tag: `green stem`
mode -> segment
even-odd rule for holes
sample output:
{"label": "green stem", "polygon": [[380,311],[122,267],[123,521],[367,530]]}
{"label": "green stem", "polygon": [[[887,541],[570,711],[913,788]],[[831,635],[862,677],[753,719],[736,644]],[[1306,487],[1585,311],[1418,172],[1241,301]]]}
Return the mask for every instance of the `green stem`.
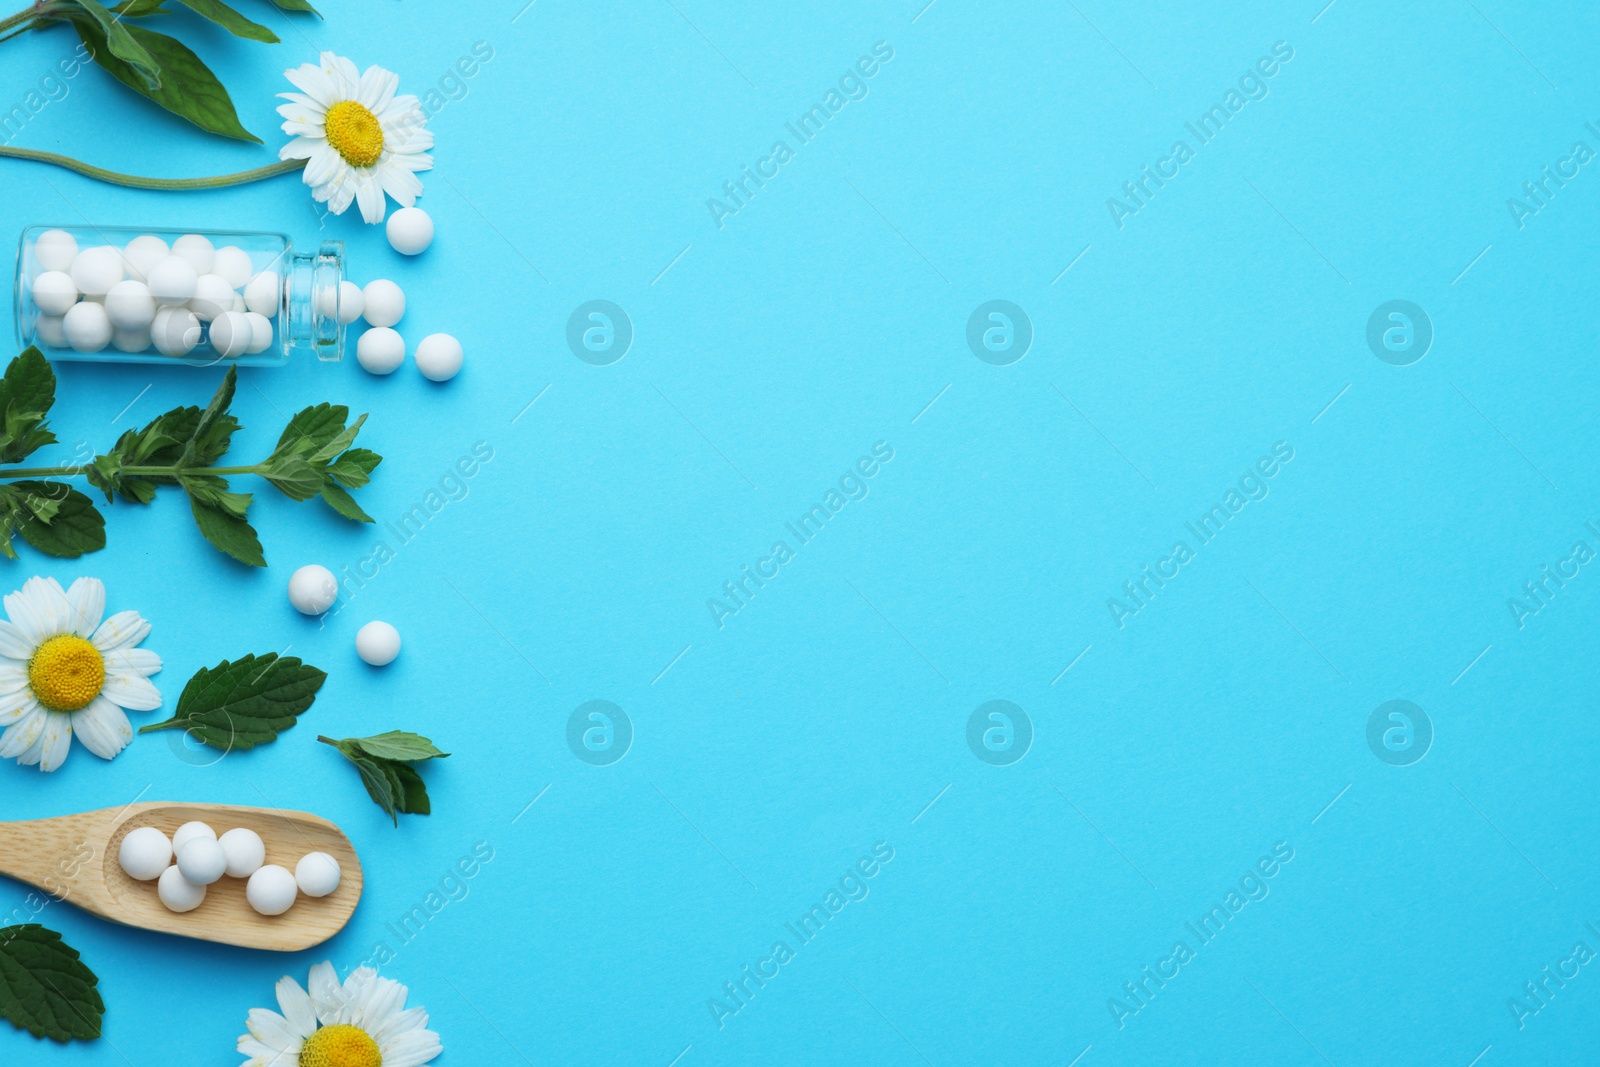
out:
{"label": "green stem", "polygon": [[[31,149],[0,146],[0,157],[10,157],[44,163],[68,169],[103,182],[134,188],[168,191],[212,189],[244,184],[299,171],[305,166],[305,160],[283,160],[260,168],[212,177],[179,179],[151,178],[120,173],[91,165],[61,154]],[[0,31],[5,27],[0,21]]]}
{"label": "green stem", "polygon": [[[221,477],[260,474],[263,469],[262,465],[192,468],[142,466],[128,466],[120,469],[121,474],[138,478],[161,477],[176,477],[180,472],[186,475]],[[60,467],[20,468],[0,468],[0,481],[60,477],[73,477],[83,474],[87,468],[82,466],[64,466]]]}
{"label": "green stem", "polygon": [[29,7],[10,16],[0,20],[0,33],[1,33],[50,13],[54,9],[46,2],[36,2]]}

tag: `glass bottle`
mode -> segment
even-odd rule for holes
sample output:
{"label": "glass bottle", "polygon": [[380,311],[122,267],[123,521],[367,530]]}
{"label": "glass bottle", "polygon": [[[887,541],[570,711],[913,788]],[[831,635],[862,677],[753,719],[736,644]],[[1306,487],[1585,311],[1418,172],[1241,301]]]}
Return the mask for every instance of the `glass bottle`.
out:
{"label": "glass bottle", "polygon": [[189,365],[277,366],[296,354],[312,354],[324,362],[342,359],[346,331],[340,321],[340,284],[343,279],[343,242],[325,240],[315,251],[297,252],[286,235],[263,232],[84,226],[30,226],[22,232],[17,255],[14,321],[20,346],[36,345],[51,359],[114,362],[182,363]]}

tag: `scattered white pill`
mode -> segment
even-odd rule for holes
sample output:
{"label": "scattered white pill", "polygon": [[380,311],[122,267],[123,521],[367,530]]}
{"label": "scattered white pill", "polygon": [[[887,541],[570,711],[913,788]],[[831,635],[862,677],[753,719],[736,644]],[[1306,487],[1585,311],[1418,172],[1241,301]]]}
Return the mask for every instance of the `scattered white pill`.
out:
{"label": "scattered white pill", "polygon": [[209,340],[212,347],[221,357],[232,359],[246,353],[254,338],[253,328],[245,313],[230,310],[220,314],[211,323],[209,330]]}
{"label": "scattered white pill", "polygon": [[399,367],[405,358],[405,343],[400,334],[390,327],[370,327],[359,338],[357,344],[357,359],[362,368],[375,375],[388,375]]}
{"label": "scattered white pill", "polygon": [[216,250],[211,271],[226,280],[232,288],[239,289],[246,285],[251,278],[253,271],[249,254],[237,246],[227,245]]}
{"label": "scattered white pill", "polygon": [[128,876],[138,881],[148,881],[156,879],[172,864],[172,844],[165,834],[155,827],[145,826],[136,828],[123,837],[119,847],[119,865]]}
{"label": "scattered white pill", "polygon": [[245,318],[251,324],[252,336],[247,352],[252,355],[261,353],[271,346],[273,339],[273,327],[269,318],[257,312],[251,311],[245,313]]}
{"label": "scattered white pill", "polygon": [[201,334],[200,321],[195,314],[185,307],[162,307],[158,311],[151,328],[152,341],[162,354],[174,357],[185,356],[199,345]]}
{"label": "scattered white pill", "polygon": [[67,343],[76,351],[82,353],[96,352],[105,348],[111,341],[113,328],[104,306],[98,303],[86,301],[74,305],[63,317],[63,327]]}
{"label": "scattered white pill", "polygon": [[130,329],[117,328],[113,330],[112,341],[112,346],[123,353],[136,353],[145,351],[152,346],[152,332],[150,326],[140,328]]}
{"label": "scattered white pill", "polygon": [[210,322],[223,313],[232,309],[235,292],[220,275],[207,273],[198,275],[194,295],[188,305],[202,321]]}
{"label": "scattered white pill", "polygon": [[128,330],[148,327],[153,321],[156,309],[156,304],[148,286],[143,282],[130,279],[119,282],[108,291],[105,298],[105,308],[114,327]]}
{"label": "scattered white pill", "polygon": [[58,315],[41,315],[37,318],[35,328],[38,341],[43,344],[55,348],[61,348],[67,345],[65,334],[63,317]]}
{"label": "scattered white pill", "polygon": [[331,571],[320,565],[313,564],[300,567],[294,572],[289,581],[288,596],[293,606],[302,613],[308,615],[320,615],[327,611],[336,601],[338,594],[338,583]]}
{"label": "scattered white pill", "polygon": [[33,282],[32,291],[34,302],[41,312],[54,315],[62,315],[78,301],[79,290],[70,275],[63,271],[52,270],[40,274]]}
{"label": "scattered white pill", "polygon": [[341,281],[337,288],[327,286],[318,292],[318,309],[322,315],[329,317],[337,316],[337,321],[342,325],[349,325],[362,317],[364,306],[363,290],[352,281]]}
{"label": "scattered white pill", "polygon": [[248,310],[271,319],[277,314],[280,297],[280,282],[278,274],[270,269],[255,275],[245,287],[243,295]]}
{"label": "scattered white pill", "polygon": [[364,304],[363,314],[368,324],[377,327],[393,327],[404,316],[406,301],[403,290],[394,282],[386,279],[378,279],[369,283],[363,290]]}
{"label": "scattered white pill", "polygon": [[225,872],[227,861],[226,854],[218,840],[198,835],[176,850],[176,863],[185,880],[196,885],[209,885],[220,879]]}
{"label": "scattered white pill", "polygon": [[215,840],[217,836],[213,828],[204,822],[198,821],[192,821],[181,825],[172,836],[172,844],[175,853],[190,841],[199,838],[208,838]]}
{"label": "scattered white pill", "polygon": [[125,277],[126,262],[123,258],[121,250],[113,246],[102,245],[80,251],[72,264],[69,272],[80,293],[85,297],[103,297],[114,285]]}
{"label": "scattered white pill", "polygon": [[211,241],[202,235],[188,234],[180,237],[173,242],[171,250],[173,255],[187,261],[194,269],[197,275],[213,272],[215,259],[215,249]]}
{"label": "scattered white pill", "polygon": [[246,887],[246,897],[252,908],[262,915],[275,916],[284,913],[293,905],[297,892],[295,876],[284,867],[277,865],[265,865],[256,870],[249,878]]}
{"label": "scattered white pill", "polygon": [[294,877],[299,890],[307,896],[320,898],[330,895],[339,887],[341,876],[340,866],[335,858],[323,852],[313,852],[301,858],[296,867]]}
{"label": "scattered white pill", "polygon": [[390,244],[397,251],[410,257],[419,254],[430,245],[434,235],[434,224],[430,217],[423,209],[415,207],[404,207],[390,215],[386,224],[386,234]]}
{"label": "scattered white pill", "polygon": [[392,662],[398,655],[401,648],[401,638],[396,628],[388,622],[380,621],[371,621],[360,628],[355,639],[356,649],[360,658],[371,666],[384,666]]}
{"label": "scattered white pill", "polygon": [[262,838],[255,832],[246,828],[235,828],[223,833],[218,840],[226,858],[225,875],[236,878],[248,878],[265,863],[265,847]]}
{"label": "scattered white pill", "polygon": [[206,894],[206,887],[188,882],[183,876],[179,868],[174,864],[160,874],[158,884],[158,896],[162,903],[171,911],[181,913],[194,910],[204,901]]}
{"label": "scattered white pill", "polygon": [[48,271],[68,271],[78,252],[78,246],[75,238],[64,230],[52,229],[40,234],[34,245],[35,258],[42,269]]}
{"label": "scattered white pill", "polygon": [[179,256],[170,256],[147,271],[147,284],[158,303],[165,305],[184,305],[195,295],[198,275],[191,263]]}
{"label": "scattered white pill", "polygon": [[132,239],[125,247],[123,251],[130,278],[140,281],[147,281],[149,272],[158,264],[170,256],[170,249],[164,239],[153,235],[144,235]]}
{"label": "scattered white pill", "polygon": [[417,367],[426,378],[436,382],[446,381],[454,377],[461,369],[463,362],[463,350],[459,341],[449,334],[437,333],[425,337],[417,346],[414,356]]}

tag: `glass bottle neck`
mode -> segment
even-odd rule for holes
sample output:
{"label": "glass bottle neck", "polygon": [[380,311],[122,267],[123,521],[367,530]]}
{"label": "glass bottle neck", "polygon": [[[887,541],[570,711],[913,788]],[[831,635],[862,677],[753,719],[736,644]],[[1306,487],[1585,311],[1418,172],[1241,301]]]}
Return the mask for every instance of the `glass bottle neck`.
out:
{"label": "glass bottle neck", "polygon": [[313,354],[321,361],[340,361],[343,353],[344,327],[340,321],[340,287],[344,277],[344,246],[342,241],[330,240],[323,242],[316,251],[298,252],[290,248],[280,311],[284,349],[287,355]]}

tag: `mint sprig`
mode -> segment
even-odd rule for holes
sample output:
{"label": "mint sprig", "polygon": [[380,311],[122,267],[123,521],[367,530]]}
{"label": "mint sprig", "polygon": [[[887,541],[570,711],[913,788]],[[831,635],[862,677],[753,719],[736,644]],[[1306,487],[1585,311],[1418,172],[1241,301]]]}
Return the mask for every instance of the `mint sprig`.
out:
{"label": "mint sprig", "polygon": [[[45,554],[73,558],[105,547],[104,518],[89,497],[55,478],[82,476],[110,502],[117,497],[142,506],[153,502],[160,487],[177,487],[188,495],[194,520],[205,539],[231,557],[253,567],[267,565],[259,537],[246,516],[253,496],[233,490],[228,478],[258,475],[294,501],[320,497],[338,514],[353,521],[373,522],[350,493],[367,484],[383,457],[367,449],[352,447],[367,416],[351,421],[348,407],[324,403],[306,408],[291,419],[270,456],[256,465],[219,466],[241,424],[229,411],[236,388],[236,370],[231,367],[207,407],[178,407],[157,416],[140,429],[124,431],[109,451],[80,466],[0,470],[0,555],[15,559],[14,533]],[[11,362],[0,382],[0,463],[18,464],[39,448],[57,441],[45,423],[55,399],[56,376],[37,348],[29,348]]]}
{"label": "mint sprig", "polygon": [[327,674],[297,658],[272,653],[261,656],[252,655],[199,670],[183,688],[173,718],[141,727],[139,733],[178,728],[208,746],[222,750],[247,749],[275,740],[279,733],[295,725],[298,717],[311,706]]}
{"label": "mint sprig", "polygon": [[97,988],[98,978],[81,960],[78,952],[64,942],[59,934],[37,924],[22,924],[0,928],[0,1015],[36,1037],[46,1037],[59,1042],[99,1039],[105,1005]]}
{"label": "mint sprig", "polygon": [[337,740],[319,735],[318,741],[335,747],[355,766],[370,797],[398,824],[397,813],[430,815],[431,806],[424,782],[412,765],[436,758],[446,758],[449,754],[441,751],[426,737],[406,731],[391,731],[368,737]]}

